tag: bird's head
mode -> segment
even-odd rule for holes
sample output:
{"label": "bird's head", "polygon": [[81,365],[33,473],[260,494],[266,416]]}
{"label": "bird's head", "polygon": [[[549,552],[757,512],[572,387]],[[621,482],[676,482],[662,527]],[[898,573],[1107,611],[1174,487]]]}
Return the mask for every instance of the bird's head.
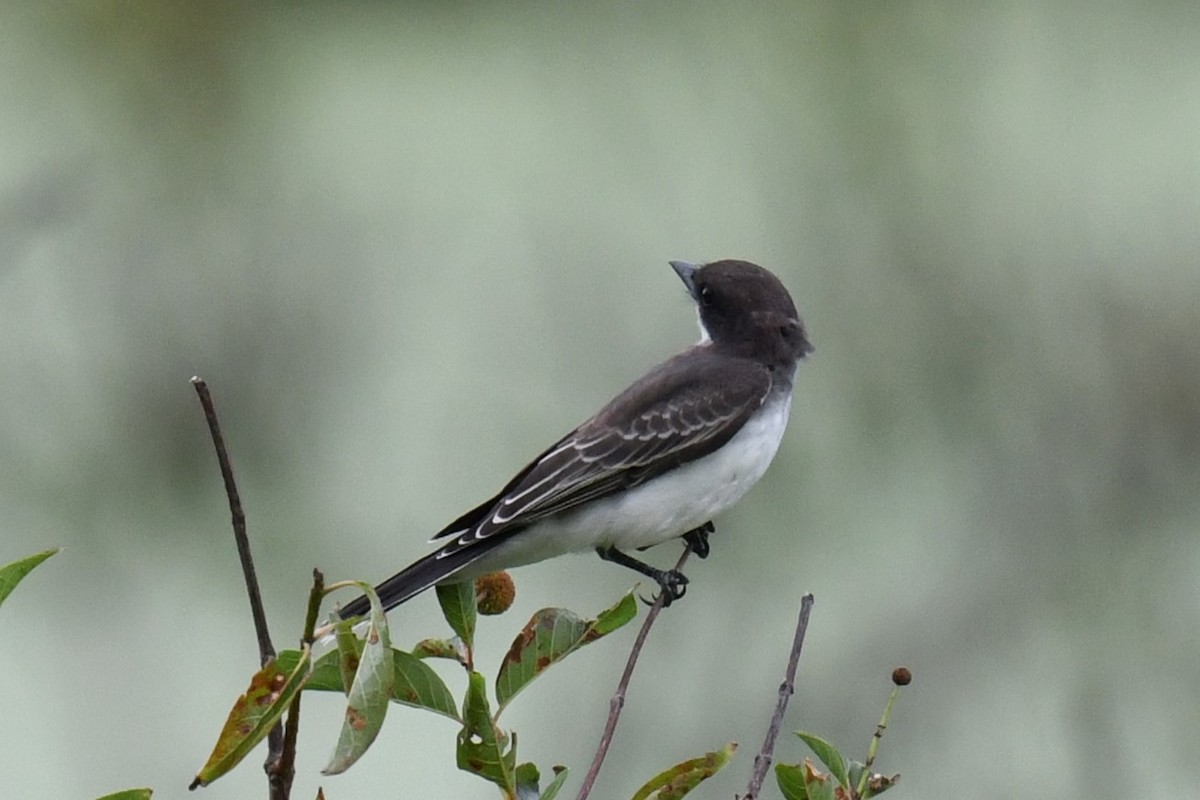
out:
{"label": "bird's head", "polygon": [[670,262],[696,304],[703,342],[711,342],[714,347],[736,354],[760,358],[771,366],[790,366],[814,351],[803,322],[787,290],[773,273],[752,263],[738,260],[723,260],[700,265],[679,261]]}

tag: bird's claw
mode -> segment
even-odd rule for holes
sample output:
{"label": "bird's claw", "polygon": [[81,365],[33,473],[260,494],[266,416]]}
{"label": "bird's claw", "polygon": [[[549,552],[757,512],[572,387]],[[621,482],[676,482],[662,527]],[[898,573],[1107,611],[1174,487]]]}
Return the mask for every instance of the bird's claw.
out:
{"label": "bird's claw", "polygon": [[654,606],[661,599],[663,608],[670,606],[673,601],[682,598],[686,593],[686,588],[689,581],[687,577],[677,570],[668,570],[654,576],[660,587],[660,593],[651,599],[641,597],[642,601],[648,605]]}
{"label": "bird's claw", "polygon": [[711,551],[711,549],[708,539],[709,534],[715,532],[715,527],[712,521],[708,521],[699,527],[685,533],[682,537],[693,553],[702,560],[707,558]]}

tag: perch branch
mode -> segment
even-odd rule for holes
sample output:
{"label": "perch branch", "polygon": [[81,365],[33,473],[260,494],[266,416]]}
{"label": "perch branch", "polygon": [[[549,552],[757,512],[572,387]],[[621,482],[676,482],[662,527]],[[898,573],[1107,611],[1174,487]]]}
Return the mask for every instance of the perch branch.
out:
{"label": "perch branch", "polygon": [[[273,766],[268,768],[269,779],[272,784],[272,792],[276,791],[275,784],[279,784],[278,790],[283,798],[288,798],[295,772],[295,760],[300,716],[302,692],[297,692],[290,706],[283,736],[283,742],[280,756]],[[313,584],[310,595],[304,630],[301,641],[302,646],[311,646],[314,641],[314,633],[321,603],[324,596],[324,575],[317,569],[313,569]]]}
{"label": "perch branch", "polygon": [[[584,779],[576,800],[585,800],[589,796],[610,745],[625,702],[626,693],[634,669],[650,630],[664,606],[666,591],[662,590],[651,607],[637,635],[615,692],[610,701],[610,709],[597,751]],[[677,571],[681,570],[692,551],[692,546],[689,541],[674,568]]]}
{"label": "perch branch", "polygon": [[[254,564],[246,531],[245,517],[230,461],[212,398],[206,382],[196,375],[191,380],[202,406],[217,456],[231,513],[233,531],[251,608],[260,657],[260,666],[264,666],[275,657],[276,652],[271,641]],[[276,725],[268,735],[268,754],[264,769],[270,778],[275,774],[282,750],[283,740],[282,726]],[[276,792],[275,780],[271,780],[271,800],[288,796]]]}
{"label": "perch branch", "polygon": [[757,798],[766,774],[771,764],[775,745],[790,698],[794,691],[794,680],[813,603],[813,594],[807,594],[802,597],[800,613],[786,670],[784,680],[779,687],[776,708],[771,720],[762,748],[756,757],[750,781],[741,800],[753,800]]}

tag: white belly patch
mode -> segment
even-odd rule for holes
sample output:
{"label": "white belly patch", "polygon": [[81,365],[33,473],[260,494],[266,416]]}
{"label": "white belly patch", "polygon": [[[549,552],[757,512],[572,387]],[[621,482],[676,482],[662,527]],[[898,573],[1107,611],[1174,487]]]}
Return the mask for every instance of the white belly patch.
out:
{"label": "white belly patch", "polygon": [[542,521],[522,531],[462,573],[466,575],[532,563],[569,552],[584,551],[610,546],[626,551],[658,544],[698,527],[737,501],[762,477],[777,451],[789,417],[791,399],[789,394],[773,397],[731,440],[715,452],[659,476],[641,486]]}

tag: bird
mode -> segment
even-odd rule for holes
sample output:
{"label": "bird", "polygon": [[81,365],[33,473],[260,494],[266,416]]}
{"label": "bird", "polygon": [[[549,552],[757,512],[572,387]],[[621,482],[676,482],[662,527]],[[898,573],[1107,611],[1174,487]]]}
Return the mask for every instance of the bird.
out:
{"label": "bird", "polygon": [[[770,270],[743,260],[721,260],[704,264],[669,261],[695,304],[701,336],[697,343],[648,371],[591,417],[544,450],[491,497],[452,521],[430,540],[440,547],[382,582],[374,589],[385,611],[436,585],[460,582],[569,553],[594,550],[601,559],[630,568],[657,582],[664,605],[683,597],[689,580],[678,570],[659,570],[630,554],[681,537],[701,559],[708,556],[713,517],[740,499],[762,476],[776,454],[788,421],[797,367],[814,349],[788,290]],[[338,609],[342,620],[364,615],[370,607],[364,595]]]}

